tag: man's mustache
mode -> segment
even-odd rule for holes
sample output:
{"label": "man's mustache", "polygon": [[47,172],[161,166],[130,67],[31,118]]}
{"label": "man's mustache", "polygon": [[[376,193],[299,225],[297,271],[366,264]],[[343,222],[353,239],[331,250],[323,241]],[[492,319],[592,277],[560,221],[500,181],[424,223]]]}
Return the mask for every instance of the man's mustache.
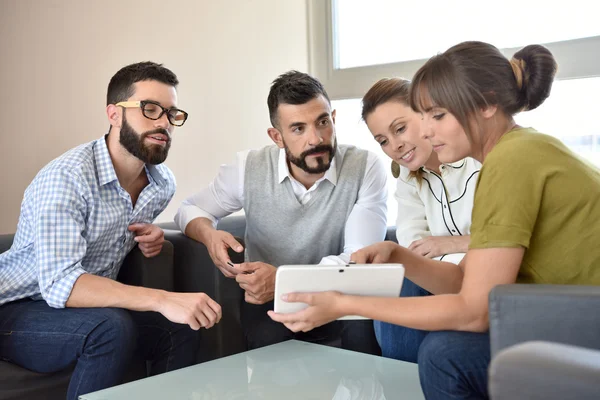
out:
{"label": "man's mustache", "polygon": [[315,147],[311,149],[307,150],[301,154],[301,158],[304,158],[312,154],[314,154],[326,152],[330,154],[334,153],[333,152],[333,146],[329,145],[322,144]]}
{"label": "man's mustache", "polygon": [[171,136],[167,130],[163,128],[158,128],[153,130],[145,132],[142,135],[142,140],[151,135],[159,133],[159,134],[163,134],[168,137],[167,142],[171,142]]}

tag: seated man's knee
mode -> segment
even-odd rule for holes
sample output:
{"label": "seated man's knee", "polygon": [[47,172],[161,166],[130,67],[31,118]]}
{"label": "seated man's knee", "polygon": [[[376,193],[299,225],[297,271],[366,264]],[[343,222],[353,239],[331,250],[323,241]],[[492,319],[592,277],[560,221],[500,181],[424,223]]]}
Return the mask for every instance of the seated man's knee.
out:
{"label": "seated man's knee", "polygon": [[121,359],[125,362],[130,359],[134,352],[137,338],[137,328],[129,312],[125,310],[116,308],[96,308],[90,316],[93,327],[88,336],[84,352],[113,352],[115,356]]}
{"label": "seated man's knee", "polygon": [[241,323],[247,348],[248,350],[266,346],[294,338],[294,334],[282,324],[274,321],[267,315],[267,311],[274,308],[272,302],[262,305],[255,305],[247,303],[244,301],[241,306]]}
{"label": "seated man's knee", "polygon": [[344,349],[361,352],[374,355],[381,355],[381,350],[376,337],[373,322],[372,320],[346,320],[339,322],[343,322],[342,346]]}
{"label": "seated man's knee", "polygon": [[189,351],[194,352],[198,349],[200,342],[200,332],[192,329],[187,325],[183,324],[179,324],[168,321],[170,325],[169,330],[173,347],[181,346],[185,346]]}
{"label": "seated man's knee", "polygon": [[248,350],[262,347],[282,342],[293,338],[293,332],[288,329],[282,324],[276,323],[272,323],[268,321],[261,321],[250,327],[246,327],[245,333],[245,337]]}

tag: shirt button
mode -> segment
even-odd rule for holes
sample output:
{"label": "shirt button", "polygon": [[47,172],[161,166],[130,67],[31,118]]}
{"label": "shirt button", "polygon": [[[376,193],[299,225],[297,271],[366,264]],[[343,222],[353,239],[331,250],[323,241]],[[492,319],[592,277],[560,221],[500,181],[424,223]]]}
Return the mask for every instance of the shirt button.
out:
{"label": "shirt button", "polygon": [[447,208],[446,204],[445,206],[444,204],[444,208]]}
{"label": "shirt button", "polygon": [[453,233],[457,232],[453,229],[452,232]]}

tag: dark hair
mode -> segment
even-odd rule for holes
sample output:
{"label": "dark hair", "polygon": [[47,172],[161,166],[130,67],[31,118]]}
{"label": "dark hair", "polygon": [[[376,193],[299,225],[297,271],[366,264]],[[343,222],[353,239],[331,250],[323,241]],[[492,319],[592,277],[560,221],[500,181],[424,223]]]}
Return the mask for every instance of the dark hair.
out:
{"label": "dark hair", "polygon": [[278,123],[278,108],[280,104],[287,104],[298,105],[306,103],[320,95],[324,96],[328,103],[330,103],[329,97],[323,86],[318,80],[307,74],[293,70],[285,73],[276,78],[272,83],[267,100],[270,120],[273,127],[277,127]]}
{"label": "dark hair", "polygon": [[446,51],[431,58],[418,70],[412,82],[410,97],[411,106],[416,111],[424,111],[426,102],[446,109],[455,116],[471,141],[473,137],[470,122],[477,111],[491,105],[496,106],[509,117],[519,112],[537,108],[549,96],[557,68],[557,63],[549,50],[541,45],[529,45],[517,52],[510,61],[495,47],[487,43],[471,41],[461,43],[452,47]]}
{"label": "dark hair", "polygon": [[131,97],[134,93],[133,84],[140,81],[144,81],[153,80],[161,82],[176,88],[179,82],[176,75],[173,72],[159,64],[149,61],[132,64],[121,68],[111,79],[108,86],[107,95],[107,105],[124,101]]}

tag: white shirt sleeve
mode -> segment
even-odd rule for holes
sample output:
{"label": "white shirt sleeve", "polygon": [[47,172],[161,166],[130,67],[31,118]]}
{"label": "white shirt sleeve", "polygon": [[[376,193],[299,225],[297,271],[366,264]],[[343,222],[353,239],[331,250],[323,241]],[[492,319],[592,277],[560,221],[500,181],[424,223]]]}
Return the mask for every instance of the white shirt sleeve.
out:
{"label": "white shirt sleeve", "polygon": [[243,194],[244,190],[245,165],[249,150],[246,151],[237,153],[235,162],[231,164],[225,164],[221,165],[217,176],[209,185],[193,195],[184,200],[175,217],[175,222],[183,233],[188,225],[193,219],[200,217],[209,218],[215,227],[220,218],[224,217],[243,208],[244,200]]}
{"label": "white shirt sleeve", "polygon": [[417,182],[414,178],[406,182],[402,176],[397,179],[397,184],[395,196],[398,206],[398,210],[396,226],[396,234],[398,242],[402,247],[407,247],[414,241],[427,236],[431,236],[426,215],[426,207],[419,195],[417,186]]}
{"label": "white shirt sleeve", "polygon": [[451,253],[453,254],[448,254],[438,257],[434,258],[441,261],[452,263],[458,265],[462,260],[466,254],[467,253]]}
{"label": "white shirt sleeve", "polygon": [[386,169],[378,156],[370,151],[368,154],[364,178],[358,194],[358,198],[346,222],[344,237],[344,252],[339,255],[331,255],[323,258],[319,264],[339,265],[347,264],[352,253],[362,248],[384,240],[387,226],[387,180]]}

